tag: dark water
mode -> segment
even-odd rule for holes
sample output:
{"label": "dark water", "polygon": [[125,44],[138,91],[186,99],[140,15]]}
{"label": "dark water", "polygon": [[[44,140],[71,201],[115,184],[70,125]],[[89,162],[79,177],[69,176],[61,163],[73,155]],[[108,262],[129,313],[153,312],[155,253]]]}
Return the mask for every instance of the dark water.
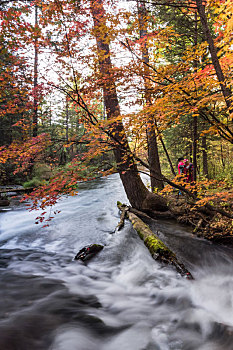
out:
{"label": "dark water", "polygon": [[[127,201],[117,174],[80,187],[80,195],[64,199],[55,209],[62,210],[47,229],[33,223],[38,213],[29,212],[22,208],[0,214],[0,350],[179,350],[233,350],[233,267],[232,250],[214,245],[193,237],[186,228],[171,222],[153,221],[152,227],[167,244],[171,246],[191,271],[196,279],[192,282],[179,276],[173,268],[163,266],[153,260],[141,241],[128,223],[122,231],[112,234],[119,220],[119,215],[116,205],[116,200]],[[104,249],[86,265],[73,259],[78,250],[90,243],[99,243],[105,245]]]}

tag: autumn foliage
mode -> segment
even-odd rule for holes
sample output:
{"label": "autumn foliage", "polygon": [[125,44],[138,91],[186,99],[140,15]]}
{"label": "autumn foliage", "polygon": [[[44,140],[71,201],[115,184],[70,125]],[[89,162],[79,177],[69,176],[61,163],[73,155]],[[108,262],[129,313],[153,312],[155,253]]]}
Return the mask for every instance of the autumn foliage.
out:
{"label": "autumn foliage", "polygon": [[[63,194],[77,194],[77,182],[116,171],[116,166],[112,155],[117,148],[123,154],[122,163],[127,163],[129,157],[143,171],[151,171],[148,159],[148,126],[152,125],[159,148],[159,156],[163,174],[156,180],[172,182],[161,193],[178,191],[177,185],[198,197],[197,206],[204,206],[207,202],[216,203],[223,207],[232,200],[232,192],[228,190],[232,182],[233,111],[232,107],[233,73],[232,37],[233,31],[233,6],[231,0],[189,0],[181,2],[177,0],[147,2],[142,24],[140,13],[140,0],[133,2],[82,0],[78,1],[68,0],[7,1],[0,11],[1,26],[0,43],[1,60],[0,65],[0,118],[1,136],[0,151],[1,173],[10,162],[14,174],[32,176],[34,164],[39,162],[50,164],[52,171],[51,179],[26,197],[33,200],[32,208],[44,209],[48,206],[53,206]],[[193,185],[173,175],[180,155],[193,160],[196,181]],[[106,101],[115,102],[106,98],[106,90],[110,97],[115,87],[121,111],[111,114]],[[97,24],[94,11],[99,6],[100,10]],[[130,149],[125,148],[125,138],[129,143]],[[119,125],[125,126],[120,131]]]}

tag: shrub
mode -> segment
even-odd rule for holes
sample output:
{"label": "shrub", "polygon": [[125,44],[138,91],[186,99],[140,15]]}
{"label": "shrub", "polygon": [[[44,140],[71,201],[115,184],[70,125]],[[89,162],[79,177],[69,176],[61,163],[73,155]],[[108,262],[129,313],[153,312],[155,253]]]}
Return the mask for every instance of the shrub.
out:
{"label": "shrub", "polygon": [[32,179],[23,183],[23,186],[25,189],[37,187],[41,185],[43,181],[37,178],[38,177],[33,177]]}

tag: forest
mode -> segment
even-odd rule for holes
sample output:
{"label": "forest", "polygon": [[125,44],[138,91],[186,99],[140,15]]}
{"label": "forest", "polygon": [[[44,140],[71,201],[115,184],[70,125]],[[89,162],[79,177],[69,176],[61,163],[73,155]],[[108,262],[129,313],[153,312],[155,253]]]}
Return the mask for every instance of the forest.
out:
{"label": "forest", "polygon": [[[45,227],[57,212],[51,209],[63,195],[78,195],[79,183],[118,172],[131,206],[139,212],[157,218],[176,218],[179,222],[191,225],[195,234],[215,241],[232,244],[233,230],[233,107],[233,2],[228,0],[60,0],[10,1],[0,0],[0,41],[0,187],[22,185],[31,191],[23,197],[30,203],[30,209],[41,209],[36,222],[43,222]],[[192,166],[191,182],[187,180],[186,174],[178,173],[178,158],[187,159]],[[139,174],[149,174],[150,181],[145,184]],[[8,196],[3,190],[0,197]],[[50,207],[50,214],[45,213]]]}

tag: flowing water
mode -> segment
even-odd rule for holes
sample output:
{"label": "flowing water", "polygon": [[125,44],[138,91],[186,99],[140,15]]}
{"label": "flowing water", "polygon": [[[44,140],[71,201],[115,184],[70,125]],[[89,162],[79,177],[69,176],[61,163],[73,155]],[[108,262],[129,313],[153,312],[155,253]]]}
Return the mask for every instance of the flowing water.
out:
{"label": "flowing water", "polygon": [[[64,198],[55,208],[61,211],[47,228],[33,224],[38,213],[26,211],[22,205],[11,211],[0,213],[0,350],[185,350],[233,350],[233,254],[231,249],[216,246],[203,240],[194,238],[186,227],[178,225],[173,222],[155,221],[150,225],[168,245],[173,248],[195,277],[194,282],[183,278],[171,267],[166,267],[154,261],[128,222],[120,232],[113,233],[120,218],[115,201],[127,202],[118,174],[81,185],[79,196]],[[86,264],[80,261],[75,261],[74,256],[83,246],[98,242],[106,247]]]}

